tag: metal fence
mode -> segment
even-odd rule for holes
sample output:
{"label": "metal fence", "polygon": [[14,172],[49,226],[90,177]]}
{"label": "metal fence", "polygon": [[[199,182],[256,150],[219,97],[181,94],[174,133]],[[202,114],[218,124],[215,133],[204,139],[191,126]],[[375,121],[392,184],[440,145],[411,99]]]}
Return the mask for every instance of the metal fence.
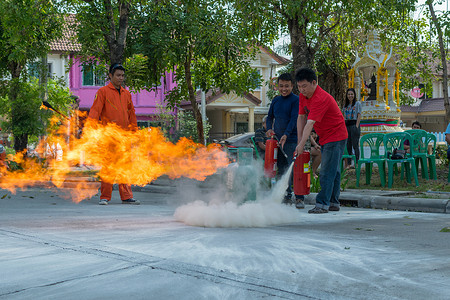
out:
{"label": "metal fence", "polygon": [[445,142],[445,133],[441,132],[429,132],[435,135],[437,139],[437,143],[441,142]]}

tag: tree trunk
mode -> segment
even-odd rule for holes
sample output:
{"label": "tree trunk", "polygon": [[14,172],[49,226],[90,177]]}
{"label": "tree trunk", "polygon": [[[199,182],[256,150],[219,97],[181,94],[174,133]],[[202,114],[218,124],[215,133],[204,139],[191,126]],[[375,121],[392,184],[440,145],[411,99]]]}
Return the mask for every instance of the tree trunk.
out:
{"label": "tree trunk", "polygon": [[293,67],[294,71],[295,71],[303,67],[313,67],[314,61],[314,50],[308,45],[305,34],[306,30],[307,23],[300,25],[298,17],[292,19],[288,19],[288,27],[290,34],[291,43],[293,59]]}
{"label": "tree trunk", "polygon": [[192,47],[189,48],[185,62],[185,65],[184,65],[186,81],[188,89],[189,99],[191,103],[193,109],[194,117],[195,117],[197,126],[198,142],[203,144],[205,139],[204,138],[203,124],[202,117],[200,110],[196,101],[196,94],[192,82],[191,69],[192,51]]}
{"label": "tree trunk", "polygon": [[119,5],[120,16],[119,17],[119,28],[117,33],[116,30],[116,25],[114,20],[113,9],[112,4],[110,0],[104,0],[104,5],[106,12],[107,17],[109,24],[108,30],[104,32],[104,36],[107,43],[109,49],[110,63],[123,63],[124,57],[124,52],[126,45],[126,41],[128,26],[129,13],[130,5],[128,1],[124,0],[119,1],[118,5]]}
{"label": "tree trunk", "polygon": [[436,16],[434,9],[432,0],[428,0],[427,3],[429,7],[432,18],[432,21],[436,28],[438,36],[439,46],[441,59],[443,70],[443,85],[444,101],[445,113],[446,111],[445,117],[445,121],[447,125],[450,120],[450,110],[448,90],[448,74],[446,58],[444,45],[443,40],[443,35],[441,26]]}
{"label": "tree trunk", "polygon": [[306,32],[306,28],[303,27],[307,25],[306,20],[302,27],[299,22],[298,17],[287,20],[288,25],[288,29],[290,33],[290,37],[292,50],[293,62],[293,70],[292,76],[294,80],[293,92],[298,95],[299,93],[297,85],[295,82],[295,74],[297,70],[304,67],[308,67],[312,68],[314,61],[314,53],[313,49],[309,47],[304,32]]}

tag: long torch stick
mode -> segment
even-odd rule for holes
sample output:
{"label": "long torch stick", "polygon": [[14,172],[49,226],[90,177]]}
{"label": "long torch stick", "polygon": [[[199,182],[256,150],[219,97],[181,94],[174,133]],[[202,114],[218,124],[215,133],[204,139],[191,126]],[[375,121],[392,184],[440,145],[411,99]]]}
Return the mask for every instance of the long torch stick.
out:
{"label": "long torch stick", "polygon": [[65,119],[70,120],[70,118],[54,108],[51,104],[46,101],[42,101],[42,104],[46,107],[59,114],[65,118]]}

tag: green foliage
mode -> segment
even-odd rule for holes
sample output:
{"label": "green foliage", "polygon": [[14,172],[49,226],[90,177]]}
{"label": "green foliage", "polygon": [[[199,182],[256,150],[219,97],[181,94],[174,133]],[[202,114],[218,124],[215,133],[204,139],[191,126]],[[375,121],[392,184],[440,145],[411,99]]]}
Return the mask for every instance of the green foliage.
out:
{"label": "green foliage", "polygon": [[[49,42],[61,35],[61,26],[62,16],[58,13],[57,9],[51,1],[17,0],[11,0],[7,1],[0,1],[0,50],[0,75],[4,75],[8,73],[14,77],[18,77],[17,71],[21,71],[16,68],[22,68],[29,62],[42,55],[46,54],[49,47]],[[10,73],[14,69],[16,74]]]}
{"label": "green foliage", "polygon": [[248,59],[254,49],[250,48],[245,36],[238,29],[234,16],[221,1],[215,1],[195,0],[197,1],[159,2],[154,2],[147,7],[148,16],[143,19],[141,25],[141,41],[142,53],[148,57],[150,64],[151,74],[155,76],[154,81],[160,81],[160,75],[171,71],[175,72],[176,87],[170,91],[167,98],[170,107],[175,107],[180,101],[189,101],[189,85],[206,91],[217,88],[226,93],[235,92],[240,95],[253,89],[260,85],[260,75],[250,67]]}
{"label": "green foliage", "polygon": [[273,79],[265,81],[265,83],[264,83],[267,87],[267,91],[266,93],[267,99],[271,99],[269,103],[268,104],[269,107],[272,99],[276,97],[279,93],[278,90],[278,86],[277,81],[275,76]]}
{"label": "green foliage", "polygon": [[173,136],[173,130],[175,129],[176,125],[177,118],[175,113],[173,111],[166,107],[160,104],[156,104],[158,113],[156,115],[156,120],[159,121],[160,125],[161,126],[159,126],[163,133],[166,138],[175,143],[176,137]]}
{"label": "green foliage", "polygon": [[[191,111],[181,111],[178,115],[178,125],[179,129],[177,133],[177,138],[184,137],[189,138],[198,143],[203,143],[203,141],[199,141],[197,129],[196,121]],[[212,126],[207,122],[204,127],[204,138],[208,138],[210,130]]]}
{"label": "green foliage", "polygon": [[[26,81],[14,79],[9,82],[5,83],[3,93],[0,94],[0,114],[5,117],[1,124],[2,129],[6,132],[12,133],[14,135],[20,135],[25,134],[30,136],[37,135],[41,135],[45,133],[48,120],[54,113],[51,111],[40,109],[42,102],[40,95],[40,87],[37,80]],[[64,87],[60,81],[56,80],[49,80],[48,85],[48,102],[59,111],[68,111],[71,100],[72,102],[71,94],[68,88]],[[18,88],[17,97],[15,101],[11,101],[9,97],[10,92],[7,90],[12,88]],[[17,112],[13,117],[12,114],[13,110]],[[12,85],[12,81],[15,81],[16,85]]]}
{"label": "green foliage", "polygon": [[248,34],[254,34],[254,38],[258,39],[270,45],[280,34],[288,33],[291,39],[291,45],[285,48],[293,57],[293,70],[307,65],[315,67],[320,77],[321,85],[337,99],[341,98],[345,91],[347,74],[355,58],[356,52],[362,53],[368,31],[375,28],[383,33],[402,34],[406,31],[405,24],[411,19],[410,12],[414,10],[415,0],[397,1],[398,0],[376,1],[365,0],[361,1],[334,1],[330,0],[320,1],[274,1],[252,0],[235,0],[233,6],[236,10],[238,18],[242,20],[242,26],[248,27]]}
{"label": "green foliage", "polygon": [[319,177],[320,175],[316,176],[318,177],[312,176],[311,175],[310,181],[311,179],[310,188],[310,192],[315,193],[321,192],[320,191],[321,189]]}
{"label": "green foliage", "polygon": [[342,173],[341,171],[341,178],[340,183],[341,181],[340,187],[343,192],[347,186],[349,181],[348,174],[346,169],[344,169]]}
{"label": "green foliage", "polygon": [[448,146],[446,145],[437,145],[436,150],[436,159],[437,157],[436,163],[442,165],[447,166],[449,162],[448,158],[447,157],[447,152]]}
{"label": "green foliage", "polygon": [[151,80],[150,76],[150,72],[148,72],[147,66],[149,63],[148,57],[141,54],[134,54],[130,57],[127,57],[123,65],[126,70],[126,85],[130,87],[131,91],[136,92],[143,90],[148,90],[152,87],[148,85]]}

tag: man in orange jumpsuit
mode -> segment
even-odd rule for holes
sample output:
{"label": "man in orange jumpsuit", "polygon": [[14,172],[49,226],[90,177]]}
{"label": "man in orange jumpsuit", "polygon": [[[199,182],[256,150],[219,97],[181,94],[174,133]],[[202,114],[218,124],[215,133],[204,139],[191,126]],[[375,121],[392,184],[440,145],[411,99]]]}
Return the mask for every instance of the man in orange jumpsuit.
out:
{"label": "man in orange jumpsuit", "polygon": [[[132,102],[130,92],[122,87],[124,80],[125,69],[121,64],[115,63],[110,66],[109,71],[110,84],[99,89],[96,95],[92,106],[89,113],[89,117],[97,120],[101,120],[102,124],[106,124],[112,122],[126,129],[133,129],[137,128],[137,121],[134,106]],[[134,200],[130,185],[124,184],[119,184],[119,192],[123,204],[140,204],[139,200]],[[111,198],[113,186],[113,182],[106,182],[102,180],[101,185],[101,194],[99,204],[102,205],[107,205]]]}

